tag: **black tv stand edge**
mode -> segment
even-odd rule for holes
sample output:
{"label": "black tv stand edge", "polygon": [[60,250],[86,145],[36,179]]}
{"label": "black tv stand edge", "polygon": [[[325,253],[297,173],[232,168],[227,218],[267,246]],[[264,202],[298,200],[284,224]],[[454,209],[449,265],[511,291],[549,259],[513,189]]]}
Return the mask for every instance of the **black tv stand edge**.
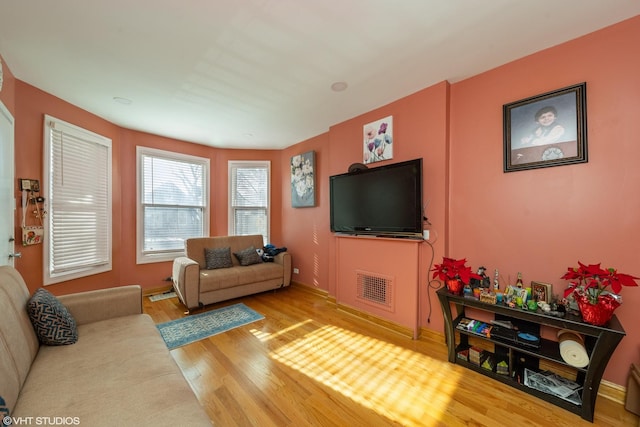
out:
{"label": "black tv stand edge", "polygon": [[397,235],[386,235],[382,234],[384,235],[375,235],[375,237],[384,238],[395,238],[400,239],[419,240],[424,240],[423,237],[419,236],[415,236]]}
{"label": "black tv stand edge", "polygon": [[344,232],[334,232],[334,235],[338,237],[358,237],[379,238],[402,239],[412,240],[416,240],[420,241],[425,239],[422,236],[416,235],[415,236],[411,235],[406,235],[384,234],[364,233],[360,232],[360,233],[356,232],[352,233]]}

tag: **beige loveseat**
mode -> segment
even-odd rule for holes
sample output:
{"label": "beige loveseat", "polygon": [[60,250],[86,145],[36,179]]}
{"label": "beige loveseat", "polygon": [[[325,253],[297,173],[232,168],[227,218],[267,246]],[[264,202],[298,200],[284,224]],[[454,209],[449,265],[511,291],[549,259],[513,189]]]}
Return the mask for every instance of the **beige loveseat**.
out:
{"label": "beige loveseat", "polygon": [[[289,286],[291,279],[291,255],[285,251],[276,255],[273,262],[262,262],[246,266],[242,266],[234,254],[251,247],[258,249],[263,248],[263,239],[261,235],[248,235],[246,236],[222,236],[186,239],[185,244],[185,256],[174,259],[172,277],[175,290],[180,300],[189,310],[217,302],[274,289]],[[231,267],[225,268],[207,269],[207,263],[205,257],[205,249],[221,249],[229,248],[231,255]]]}
{"label": "beige loveseat", "polygon": [[0,266],[0,399],[4,401],[16,425],[147,426],[211,426],[211,422],[169,352],[152,319],[142,312],[142,297],[140,286],[129,286],[79,293],[58,297],[77,322],[77,342],[69,345],[53,346],[40,345],[26,308],[30,295],[21,275],[12,267]]}

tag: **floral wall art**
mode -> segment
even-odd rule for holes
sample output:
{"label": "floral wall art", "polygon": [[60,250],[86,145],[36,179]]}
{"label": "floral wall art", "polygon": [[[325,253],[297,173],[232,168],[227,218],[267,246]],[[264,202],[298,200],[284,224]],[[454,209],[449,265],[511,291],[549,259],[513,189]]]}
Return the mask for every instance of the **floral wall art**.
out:
{"label": "floral wall art", "polygon": [[311,207],[315,206],[315,151],[309,151],[309,152],[291,157],[291,195],[292,207],[296,208],[301,207]]}
{"label": "floral wall art", "polygon": [[393,136],[392,115],[366,125],[363,127],[364,144],[363,163],[367,164],[384,160],[388,160],[393,158]]}

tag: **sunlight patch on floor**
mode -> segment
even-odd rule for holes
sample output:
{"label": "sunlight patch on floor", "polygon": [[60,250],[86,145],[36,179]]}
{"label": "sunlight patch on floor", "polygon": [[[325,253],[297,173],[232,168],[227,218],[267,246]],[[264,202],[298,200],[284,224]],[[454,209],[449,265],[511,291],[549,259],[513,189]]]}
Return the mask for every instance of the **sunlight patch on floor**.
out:
{"label": "sunlight patch on floor", "polygon": [[307,320],[282,329],[277,332],[264,332],[257,329],[251,329],[250,332],[259,339],[264,342],[277,337],[285,334],[292,330],[294,330],[309,323],[314,322],[310,319]]}
{"label": "sunlight patch on floor", "polygon": [[[436,424],[449,403],[450,397],[456,390],[461,376],[448,363],[433,359],[425,355],[338,327],[329,325],[315,330],[302,337],[271,351],[270,356],[275,360],[293,368],[388,418],[404,425],[425,425]],[[264,332],[254,331],[262,341],[270,338]],[[433,413],[434,401],[439,402],[440,413]],[[430,408],[431,413],[425,413],[424,408]],[[298,324],[289,328],[302,326]]]}

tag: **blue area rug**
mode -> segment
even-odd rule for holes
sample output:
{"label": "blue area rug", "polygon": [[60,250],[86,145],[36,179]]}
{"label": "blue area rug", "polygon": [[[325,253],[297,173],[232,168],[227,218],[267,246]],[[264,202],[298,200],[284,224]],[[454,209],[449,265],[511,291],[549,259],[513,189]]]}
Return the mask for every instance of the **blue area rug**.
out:
{"label": "blue area rug", "polygon": [[157,326],[167,346],[170,350],[235,328],[241,326],[251,323],[258,320],[264,319],[264,316],[256,312],[242,303],[237,304],[175,320],[156,325]]}

